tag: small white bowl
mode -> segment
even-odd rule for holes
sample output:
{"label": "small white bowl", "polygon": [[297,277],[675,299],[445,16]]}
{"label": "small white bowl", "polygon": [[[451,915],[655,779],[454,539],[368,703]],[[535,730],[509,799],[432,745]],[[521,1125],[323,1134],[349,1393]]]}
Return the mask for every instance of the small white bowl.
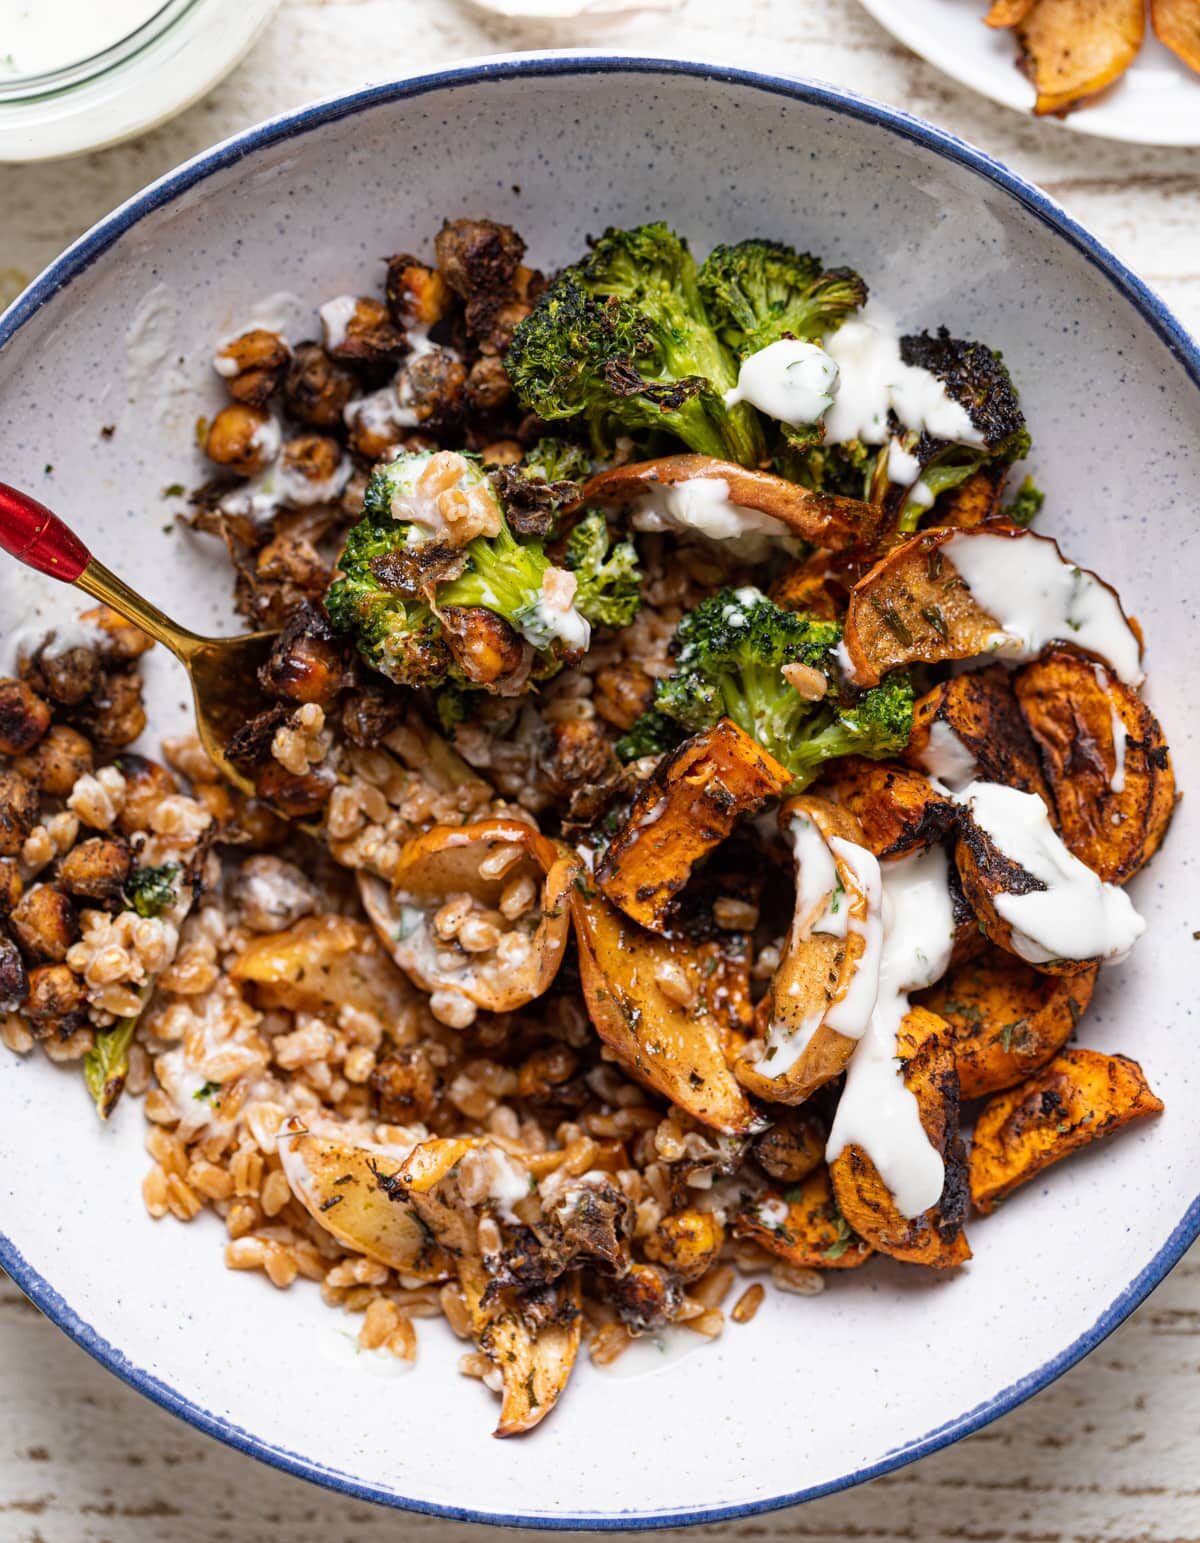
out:
{"label": "small white bowl", "polygon": [[[0,431],[6,480],[23,485],[74,521],[102,558],[193,626],[231,628],[228,567],[209,544],[169,526],[168,485],[195,481],[193,421],[218,399],[211,349],[264,295],[291,291],[304,306],[380,284],[384,254],[427,250],[442,217],[475,212],[515,223],[545,268],[580,252],[585,232],[662,216],[705,247],[758,233],[784,239],[861,270],[905,325],[946,325],[1001,346],[1020,386],[1036,442],[1033,464],[1049,495],[1040,527],[1116,584],[1146,629],[1152,695],[1171,737],[1181,787],[1195,785],[1196,487],[1200,485],[1200,352],[1156,298],[1047,197],[984,155],[925,123],[826,86],[696,64],[617,58],[524,56],[374,88],[257,127],[189,163],[115,212],[54,264],[0,320]],[[949,1280],[877,1260],[809,1299],[771,1293],[754,1322],[643,1379],[608,1376],[583,1363],[554,1417],[521,1441],[491,1440],[492,1394],[454,1374],[460,1346],[437,1324],[422,1324],[419,1365],[407,1377],[381,1381],[376,1357],[351,1354],[346,1322],[303,1283],[286,1292],[223,1268],[217,1221],[151,1223],[141,1207],[143,1117],[131,1099],[101,1128],[78,1080],[36,1056],[0,1064],[0,1262],[46,1313],[112,1370],[161,1404],[244,1451],[354,1496],[449,1516],[543,1527],[632,1528],[718,1520],[784,1505],[883,1473],[972,1431],[1044,1386],[1099,1342],[1169,1269],[1200,1229],[1200,1081],[1194,1048],[1195,819],[1186,799],[1164,849],[1133,887],[1151,928],[1126,965],[1109,971],[1082,1028],[1083,1042],[1139,1057],[1167,1113],[1052,1171],[969,1230],[976,1257]],[[156,650],[152,726],[159,733],[187,717],[180,673]],[[28,605],[23,578],[0,566],[0,612],[11,627]]]}

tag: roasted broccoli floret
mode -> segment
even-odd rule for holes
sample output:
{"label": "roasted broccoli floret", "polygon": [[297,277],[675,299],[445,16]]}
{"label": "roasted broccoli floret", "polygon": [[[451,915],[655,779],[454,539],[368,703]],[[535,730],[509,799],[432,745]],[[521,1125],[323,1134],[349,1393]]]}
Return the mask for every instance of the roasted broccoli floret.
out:
{"label": "roasted broccoli floret", "polygon": [[435,685],[444,680],[453,662],[439,623],[430,606],[422,600],[389,587],[384,577],[392,560],[407,556],[408,527],[398,522],[376,525],[369,517],[350,529],[339,562],[339,574],[325,594],[325,608],[334,629],[351,635],[361,655],[370,666],[397,683],[409,685]]}
{"label": "roasted broccoli floret", "polygon": [[127,905],[143,918],[157,918],[174,905],[178,897],[175,885],[180,872],[179,864],[166,863],[159,865],[134,868],[125,882],[125,898]]}
{"label": "roasted broccoli floret", "polygon": [[1002,516],[1020,526],[1027,527],[1033,522],[1045,502],[1045,493],[1036,484],[1032,476],[1026,476],[1012,501],[1002,509]]}
{"label": "roasted broccoli floret", "polygon": [[660,222],[625,231],[610,228],[594,245],[588,257],[563,271],[517,328],[504,362],[521,403],[546,421],[582,418],[597,453],[608,454],[621,432],[643,437],[660,433],[673,434],[694,451],[755,466],[764,460],[765,446],[760,420],[745,403],[727,409],[722,398],[737,382],[737,361],[714,330],[698,285],[696,265],[684,241]]}
{"label": "roasted broccoli floret", "polygon": [[1007,464],[1027,456],[1031,443],[1015,386],[1000,354],[977,342],[953,338],[945,327],[936,332],[905,336],[899,344],[903,363],[923,367],[939,378],[949,396],[963,407],[984,444],[976,447],[932,438],[928,434],[904,436],[903,445],[920,463],[923,498],[910,498],[901,513],[899,529],[914,530],[926,508],[938,495],[957,486],[986,464]]}
{"label": "roasted broccoli floret", "polygon": [[867,286],[860,276],[848,268],[824,271],[819,259],[774,241],[756,239],[714,248],[699,270],[699,285],[709,312],[724,342],[742,358],[788,336],[814,342],[835,329],[867,300]]}
{"label": "roasted broccoli floret", "polygon": [[685,736],[685,731],[676,720],[656,708],[651,708],[640,716],[629,729],[616,743],[615,749],[620,761],[627,763],[645,756],[661,754],[674,748]]}
{"label": "roasted broccoli floret", "polygon": [[574,573],[577,581],[575,604],[587,621],[612,627],[624,627],[631,623],[639,609],[641,576],[636,549],[631,539],[612,544],[604,514],[593,510],[576,525],[568,540],[564,558],[566,567]]}
{"label": "roasted broccoli floret", "polygon": [[537,441],[526,453],[519,468],[525,476],[549,483],[564,482],[580,483],[592,473],[593,462],[583,446],[552,436],[545,436]]}
{"label": "roasted broccoli floret", "polygon": [[[726,589],[704,601],[680,621],[673,642],[676,671],[657,685],[653,710],[638,721],[620,746],[661,737],[661,717],[672,720],[689,733],[699,732],[727,715],[793,774],[792,792],[809,785],[827,759],[853,753],[879,759],[896,754],[906,745],[912,728],[913,690],[906,673],[898,671],[867,692],[855,692],[844,684],[835,656],[842,632],[839,624],[779,608],[754,588]],[[803,664],[824,678],[824,692],[814,701],[812,692],[799,691],[781,672],[790,664]]]}

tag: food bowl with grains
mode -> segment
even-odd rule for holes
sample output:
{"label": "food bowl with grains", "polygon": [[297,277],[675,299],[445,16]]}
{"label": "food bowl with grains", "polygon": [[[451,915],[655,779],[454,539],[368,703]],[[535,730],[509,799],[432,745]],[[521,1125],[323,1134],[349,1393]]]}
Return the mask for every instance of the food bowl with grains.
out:
{"label": "food bowl with grains", "polygon": [[[175,666],[113,610],[73,606],[9,561],[0,569],[8,652],[0,694],[5,1268],[69,1333],[149,1396],[252,1454],[360,1497],[468,1518],[555,1527],[660,1526],[764,1510],[872,1476],[967,1432],[1037,1389],[1098,1342],[1167,1270],[1197,1229],[1179,929],[1189,926],[1177,797],[1196,755],[1181,664],[1198,360],[1159,302],[1030,187],[939,131],[830,89],[678,63],[563,57],[486,64],[374,90],[270,124],[180,170],[86,237],[0,324],[5,473],[73,523],[99,557],[197,631],[276,634],[226,749],[239,785],[225,781],[194,733]],[[49,466],[38,422],[72,400]],[[119,358],[116,393],[77,361]],[[1143,431],[1119,458],[1109,448],[1133,409]],[[82,1208],[64,1190],[74,1171],[93,1176]],[[553,172],[521,130],[559,144]]]}

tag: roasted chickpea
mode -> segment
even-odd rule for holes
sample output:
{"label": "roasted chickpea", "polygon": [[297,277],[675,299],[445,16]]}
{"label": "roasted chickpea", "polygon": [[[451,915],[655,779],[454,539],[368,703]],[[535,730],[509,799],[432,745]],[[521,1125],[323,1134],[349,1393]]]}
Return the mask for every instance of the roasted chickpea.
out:
{"label": "roasted chickpea", "polygon": [[512,286],[525,250],[525,243],[511,227],[488,220],[459,219],[445,223],[435,239],[435,253],[438,268],[451,289],[465,298],[479,291],[508,291]]}
{"label": "roasted chickpea", "polygon": [[341,465],[343,452],[340,443],[332,437],[316,434],[306,434],[287,440],[282,446],[281,463],[290,477],[307,485],[307,496],[296,494],[294,502],[307,504],[329,501],[338,495],[329,493],[336,481]]}
{"label": "roasted chickpea", "polygon": [[319,813],[330,798],[336,780],[332,772],[324,768],[299,775],[289,772],[277,762],[272,761],[259,775],[256,783],[258,795],[288,819],[301,819]]}
{"label": "roasted chickpea", "polygon": [[375,747],[389,732],[402,722],[406,711],[405,699],[400,690],[371,685],[360,688],[349,693],[342,704],[341,715],[342,728],[353,744],[363,748]]}
{"label": "roasted chickpea", "polygon": [[125,842],[111,837],[97,836],[78,843],[60,862],[57,882],[72,895],[102,902],[116,900],[121,896],[131,865],[131,854]]}
{"label": "roasted chickpea", "polygon": [[725,1229],[714,1213],[687,1209],[667,1215],[643,1246],[647,1257],[670,1269],[685,1282],[697,1281],[716,1262],[725,1241]]}
{"label": "roasted chickpea", "polygon": [[512,398],[512,388],[501,358],[495,355],[485,355],[477,359],[471,368],[466,385],[466,394],[469,407],[476,413],[492,412],[505,405]]}
{"label": "roasted chickpea", "polygon": [[664,1326],[676,1317],[682,1304],[682,1290],[677,1278],[652,1264],[634,1263],[627,1273],[607,1284],[608,1293],[617,1312],[618,1318],[637,1334],[652,1332]]}
{"label": "roasted chickpea", "polygon": [[49,705],[24,682],[13,678],[0,679],[0,755],[19,756],[35,747],[49,729],[51,717]]}
{"label": "roasted chickpea", "polygon": [[447,606],[438,614],[444,629],[446,643],[468,679],[478,685],[497,686],[502,682],[518,680],[530,661],[528,645],[505,619],[487,608]]}
{"label": "roasted chickpea", "polygon": [[97,688],[102,674],[102,663],[98,648],[85,645],[54,652],[52,639],[36,652],[32,660],[21,664],[21,674],[35,690],[64,706],[78,706],[87,700]]}
{"label": "roasted chickpea", "polygon": [[381,1118],[388,1122],[403,1124],[428,1121],[434,1111],[440,1088],[439,1075],[426,1050],[420,1046],[397,1050],[378,1062],[369,1079],[370,1086],[378,1094]]}
{"label": "roasted chickpea", "polygon": [[287,370],[284,385],[284,402],[288,415],[297,421],[316,428],[328,429],[341,427],[343,411],[357,388],[357,381],[352,371],[332,359],[318,343],[306,342],[297,346]]}
{"label": "roasted chickpea", "polygon": [[232,789],[225,784],[209,782],[194,787],[192,796],[208,809],[221,835],[236,817],[237,807]]}
{"label": "roasted chickpea", "polygon": [[127,753],[118,758],[116,764],[125,779],[126,787],[125,801],[117,821],[118,830],[127,836],[148,828],[153,811],[163,799],[178,792],[178,783],[172,774],[160,764],[138,754]]}
{"label": "roasted chickpea", "polygon": [[511,466],[519,464],[524,458],[525,451],[520,442],[514,439],[501,439],[484,446],[480,452],[480,460],[487,466]]}
{"label": "roasted chickpea", "polygon": [[638,717],[652,706],[655,693],[655,682],[636,661],[627,661],[607,669],[601,670],[596,677],[593,699],[597,714],[611,725],[623,731],[630,729]]}
{"label": "roasted chickpea", "polygon": [[236,402],[222,409],[214,418],[209,428],[205,449],[211,460],[245,477],[253,476],[260,472],[273,460],[279,444],[279,429],[271,414],[264,409]]}
{"label": "roasted chickpea", "polygon": [[423,328],[431,327],[445,316],[452,301],[452,293],[442,274],[410,255],[400,254],[389,259],[387,267],[386,294],[389,311],[397,327],[417,326]]}
{"label": "roasted chickpea", "polygon": [[45,736],[33,751],[14,760],[14,769],[39,787],[44,796],[66,799],[78,778],[94,770],[94,758],[90,742],[80,733],[66,724],[53,724]]}
{"label": "roasted chickpea", "polygon": [[459,430],[465,412],[467,377],[466,368],[457,355],[442,349],[433,349],[414,358],[404,373],[403,380],[398,385],[402,405],[409,405],[420,426],[430,432],[444,436]]}
{"label": "roasted chickpea", "polygon": [[12,770],[0,770],[0,856],[14,857],[19,856],[25,841],[39,820],[40,806],[37,788],[31,781]]}
{"label": "roasted chickpea", "polygon": [[316,702],[326,706],[330,705],[341,688],[345,673],[343,650],[324,617],[315,606],[306,604],[297,609],[283,629],[268,658],[259,671],[259,682],[268,694],[298,703]]}
{"label": "roasted chickpea", "polygon": [[24,891],[24,884],[16,861],[11,858],[0,858],[0,919],[8,917],[19,901]]}
{"label": "roasted chickpea", "polygon": [[797,1184],[824,1162],[826,1134],[823,1124],[814,1117],[787,1112],[782,1114],[780,1121],[756,1139],[753,1145],[753,1155],[760,1166],[768,1175],[782,1183]]}
{"label": "roasted chickpea", "polygon": [[63,891],[52,884],[44,883],[35,885],[25,893],[11,913],[8,924],[26,956],[36,962],[61,963],[78,935],[78,923],[73,903]]}
{"label": "roasted chickpea", "polygon": [[0,931],[0,1012],[12,1012],[24,1001],[29,989],[27,972],[20,951],[11,938]]}
{"label": "roasted chickpea", "polygon": [[36,1037],[43,1038],[55,1031],[65,1035],[85,1021],[86,991],[83,981],[64,964],[42,965],[28,971],[28,994],[21,1010]]}
{"label": "roasted chickpea", "polygon": [[218,373],[225,379],[230,395],[238,402],[257,407],[263,407],[280,383],[291,356],[286,343],[274,332],[257,327],[241,335],[223,346],[217,353],[215,362]]}
{"label": "roasted chickpea", "polygon": [[405,334],[393,324],[387,308],[381,301],[368,297],[357,298],[350,309],[350,297],[343,297],[322,308],[325,351],[337,360],[381,363],[402,357],[409,349]]}
{"label": "roasted chickpea", "polygon": [[568,1082],[575,1074],[578,1064],[577,1057],[565,1044],[554,1044],[536,1051],[521,1065],[518,1075],[518,1096],[524,1098],[546,1098],[556,1088]]}
{"label": "roasted chickpea", "polygon": [[143,686],[141,676],[136,670],[116,669],[103,676],[89,703],[76,714],[77,722],[86,732],[101,756],[122,748],[137,738],[147,725],[143,701]]}

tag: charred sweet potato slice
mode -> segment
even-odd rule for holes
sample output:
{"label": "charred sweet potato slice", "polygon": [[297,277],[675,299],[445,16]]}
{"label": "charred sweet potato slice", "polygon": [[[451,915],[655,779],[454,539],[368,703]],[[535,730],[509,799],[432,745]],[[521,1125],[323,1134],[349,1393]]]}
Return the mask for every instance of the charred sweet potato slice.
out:
{"label": "charred sweet potato slice", "polygon": [[976,1121],[969,1166],[971,1199],[977,1211],[988,1213],[1013,1191],[1049,1165],[1138,1118],[1161,1112],[1164,1106],[1149,1087],[1139,1063],[1126,1057],[1079,1048],[1064,1051],[1024,1084],[993,1097]]}
{"label": "charred sweet potato slice", "polygon": [[975,777],[1040,795],[1053,817],[1054,799],[1047,784],[1036,745],[1014,695],[1008,671],[997,665],[943,682],[918,699],[914,707],[913,729],[902,759],[957,790]]}
{"label": "charred sweet potato slice", "polygon": [[682,454],[611,468],[592,477],[583,485],[578,507],[598,505],[625,506],[661,487],[701,479],[724,483],[729,502],[780,521],[780,534],[792,534],[827,550],[874,547],[881,533],[884,513],[879,505],[847,497],[816,492],[768,472],[748,469],[736,464],[701,455]]}
{"label": "charred sweet potato slice", "polygon": [[998,464],[984,467],[975,472],[956,488],[948,490],[938,498],[936,508],[937,518],[931,525],[937,527],[970,528],[995,522],[1001,517],[1001,505],[1009,467]]}
{"label": "charred sweet potato slice", "polygon": [[283,931],[258,937],[245,948],[230,972],[233,980],[253,987],[255,999],[262,1005],[315,1013],[347,1005],[374,1013],[399,1037],[416,1001],[408,981],[388,959],[371,929],[361,922],[339,915],[307,916]]}
{"label": "charred sweet potato slice", "polygon": [[1092,997],[1098,966],[1071,976],[1048,975],[990,944],[979,956],[953,969],[940,983],[920,993],[918,1002],[948,1023],[962,1099],[978,1098],[1014,1085],[1051,1059],[1067,1043]]}
{"label": "charred sweet potato slice", "polygon": [[855,1236],[836,1205],[828,1169],[822,1164],[799,1184],[782,1191],[768,1190],[741,1208],[733,1220],[734,1236],[751,1240],[769,1252],[797,1267],[851,1269],[864,1264],[872,1252],[870,1245]]}
{"label": "charred sweet potato slice", "polygon": [[1017,35],[1022,51],[1022,66],[1037,90],[1036,115],[1064,114],[1118,80],[1136,57],[1145,35],[1145,0],[1036,0],[1017,25]]}
{"label": "charred sweet potato slice", "polygon": [[1101,666],[1066,649],[1055,649],[1018,673],[1015,682],[1016,699],[1042,755],[1065,843],[1084,863],[1108,882],[1124,884],[1146,864],[1161,844],[1175,806],[1175,783],[1168,749],[1160,725],[1140,697]]}
{"label": "charred sweet potato slice", "polygon": [[674,1102],[705,1125],[729,1134],[747,1134],[763,1126],[727,1064],[728,1029],[705,990],[705,954],[686,940],[647,932],[610,905],[599,890],[582,878],[570,894],[584,1001],[598,1034],[630,1076]]}
{"label": "charred sweet potato slice", "polygon": [[[797,820],[805,823],[813,843],[807,860],[825,868],[829,889],[804,873],[806,857],[798,856],[795,912],[785,951],[771,982],[763,1018],[763,1041],[757,1041],[735,1063],[737,1078],[756,1098],[796,1106],[843,1072],[858,1041],[830,1026],[826,1016],[850,989],[865,954],[865,933],[873,903],[848,863],[828,846],[832,838],[863,845],[862,831],[856,818],[846,809],[817,797],[807,795],[787,801],[779,813],[783,831],[791,832]],[[847,907],[852,926],[844,935],[821,929],[829,909]]]}
{"label": "charred sweet potato slice", "polygon": [[829,799],[854,814],[862,830],[861,842],[880,859],[894,858],[923,850],[943,838],[955,821],[954,803],[935,790],[926,776],[905,766],[848,755],[832,761],[812,792]]}
{"label": "charred sweet potato slice", "polygon": [[906,1014],[897,1037],[897,1052],[902,1061],[904,1082],[916,1098],[924,1130],[945,1164],[945,1184],[938,1204],[914,1219],[901,1215],[877,1168],[863,1149],[851,1144],[832,1161],[830,1170],[836,1201],[849,1227],[872,1248],[897,1259],[941,1269],[955,1266],[972,1257],[963,1227],[967,1202],[966,1161],[958,1129],[958,1081],[948,1025],[924,1008],[914,1007]]}
{"label": "charred sweet potato slice", "polygon": [[728,718],[722,718],[711,728],[691,737],[661,763],[638,795],[623,826],[617,831],[596,870],[596,882],[612,903],[642,925],[657,932],[666,929],[674,899],[685,885],[695,864],[726,839],[739,819],[757,813],[767,799],[781,794],[793,776]]}
{"label": "charred sweet potato slice", "polygon": [[1152,27],[1159,40],[1193,70],[1200,72],[1200,9],[1193,0],[1150,0],[1150,15]]}
{"label": "charred sweet potato slice", "polygon": [[278,1148],[283,1170],[293,1194],[319,1225],[345,1246],[410,1277],[432,1281],[453,1275],[454,1260],[437,1244],[402,1194],[389,1192],[389,1185],[401,1168],[403,1160],[391,1153],[343,1143],[307,1132],[301,1120],[293,1117],[279,1135]]}
{"label": "charred sweet potato slice", "polygon": [[[543,994],[553,981],[565,953],[570,924],[566,898],[581,864],[571,852],[517,819],[491,818],[460,826],[436,826],[407,842],[394,871],[391,894],[378,878],[359,874],[360,895],[368,915],[396,963],[422,991],[445,994],[477,1008],[495,1012],[513,1011]],[[527,902],[525,909],[515,909],[523,885]]]}
{"label": "charred sweet potato slice", "polygon": [[838,597],[842,592],[839,573],[831,564],[829,552],[819,551],[792,563],[781,571],[769,588],[769,598],[782,608],[802,612],[827,620],[836,620],[840,613]]}

